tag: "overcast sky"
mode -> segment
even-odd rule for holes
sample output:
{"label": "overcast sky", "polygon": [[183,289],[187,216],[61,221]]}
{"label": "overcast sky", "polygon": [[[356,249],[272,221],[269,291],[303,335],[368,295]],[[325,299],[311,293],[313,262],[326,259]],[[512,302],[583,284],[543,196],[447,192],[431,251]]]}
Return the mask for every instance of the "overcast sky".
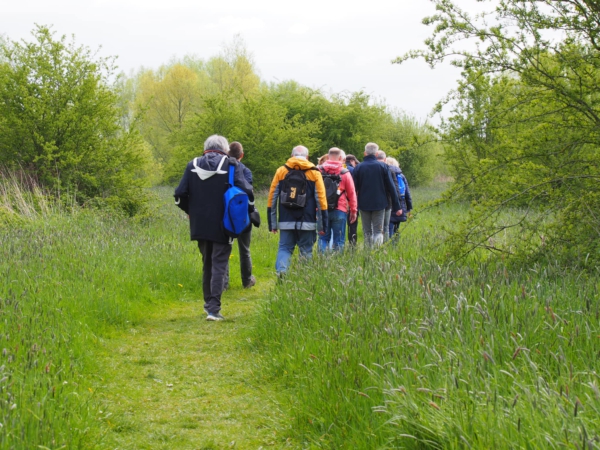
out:
{"label": "overcast sky", "polygon": [[35,24],[51,25],[58,34],[75,35],[76,42],[95,49],[101,46],[101,56],[116,55],[119,67],[126,72],[141,67],[158,67],[173,57],[194,54],[202,58],[214,56],[239,32],[245,41],[263,80],[270,81],[293,79],[305,85],[335,92],[362,90],[424,120],[435,104],[454,86],[459,74],[456,69],[446,66],[431,70],[423,61],[412,61],[400,66],[391,64],[391,60],[409,50],[422,47],[431,30],[421,23],[422,18],[435,12],[429,0],[369,0],[365,1],[311,0],[292,2],[275,0],[0,0],[0,33],[13,40],[28,39]]}

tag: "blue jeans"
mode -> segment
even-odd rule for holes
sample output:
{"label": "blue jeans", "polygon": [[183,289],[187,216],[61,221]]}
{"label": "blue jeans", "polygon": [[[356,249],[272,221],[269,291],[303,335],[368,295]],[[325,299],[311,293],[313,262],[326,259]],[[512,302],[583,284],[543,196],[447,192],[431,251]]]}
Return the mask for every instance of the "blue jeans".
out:
{"label": "blue jeans", "polygon": [[276,271],[278,275],[287,272],[290,262],[292,256],[296,245],[298,245],[301,257],[308,259],[312,258],[312,249],[316,239],[316,230],[280,230],[279,246],[276,261]]}
{"label": "blue jeans", "polygon": [[344,247],[346,223],[347,219],[347,214],[344,212],[336,209],[335,211],[329,211],[329,225],[325,235],[319,237],[318,247],[320,252],[325,252],[333,235],[333,250],[342,251]]}

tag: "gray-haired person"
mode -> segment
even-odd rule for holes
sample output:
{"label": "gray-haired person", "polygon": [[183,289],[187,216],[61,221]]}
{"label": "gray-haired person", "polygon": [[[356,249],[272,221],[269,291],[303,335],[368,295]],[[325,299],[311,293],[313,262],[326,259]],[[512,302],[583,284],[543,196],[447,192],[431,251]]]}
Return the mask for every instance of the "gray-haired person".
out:
{"label": "gray-haired person", "polygon": [[189,215],[191,240],[196,240],[202,255],[203,267],[203,285],[204,307],[208,321],[219,321],[225,318],[220,314],[221,306],[221,298],[224,286],[224,278],[232,248],[232,239],[226,235],[222,223],[225,209],[223,196],[228,187],[228,174],[230,165],[235,165],[234,184],[246,192],[253,205],[254,199],[252,187],[246,180],[242,168],[235,159],[228,156],[229,148],[228,142],[223,136],[212,135],[204,142],[204,155],[195,158],[188,163],[181,180],[175,191],[175,204]]}
{"label": "gray-haired person", "polygon": [[358,206],[362,220],[363,231],[366,246],[381,245],[384,239],[384,229],[385,211],[387,207],[389,194],[393,210],[397,216],[402,214],[396,187],[386,164],[377,160],[376,155],[379,148],[376,143],[369,143],[365,146],[364,161],[356,167],[353,174],[358,200]]}

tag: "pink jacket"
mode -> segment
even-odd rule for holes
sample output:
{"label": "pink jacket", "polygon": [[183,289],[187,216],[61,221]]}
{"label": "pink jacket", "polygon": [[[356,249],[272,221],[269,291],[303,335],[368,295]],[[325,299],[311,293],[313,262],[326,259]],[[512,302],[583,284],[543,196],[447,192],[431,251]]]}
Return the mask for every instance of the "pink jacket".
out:
{"label": "pink jacket", "polygon": [[[347,171],[341,175],[341,181],[339,189],[343,192],[338,201],[337,209],[348,214],[348,204],[350,207],[350,212],[357,213],[357,198],[353,179],[350,172]],[[343,166],[341,161],[325,161],[323,165],[321,166],[326,173],[337,175],[341,173]]]}

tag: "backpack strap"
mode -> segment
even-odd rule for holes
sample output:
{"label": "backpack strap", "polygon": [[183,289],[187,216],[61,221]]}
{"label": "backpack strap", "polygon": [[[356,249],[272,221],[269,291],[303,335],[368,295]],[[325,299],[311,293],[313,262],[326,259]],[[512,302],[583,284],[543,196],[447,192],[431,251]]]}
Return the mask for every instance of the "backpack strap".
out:
{"label": "backpack strap", "polygon": [[232,164],[230,164],[229,167],[229,183],[230,187],[233,187],[234,185],[234,178],[235,166]]}

